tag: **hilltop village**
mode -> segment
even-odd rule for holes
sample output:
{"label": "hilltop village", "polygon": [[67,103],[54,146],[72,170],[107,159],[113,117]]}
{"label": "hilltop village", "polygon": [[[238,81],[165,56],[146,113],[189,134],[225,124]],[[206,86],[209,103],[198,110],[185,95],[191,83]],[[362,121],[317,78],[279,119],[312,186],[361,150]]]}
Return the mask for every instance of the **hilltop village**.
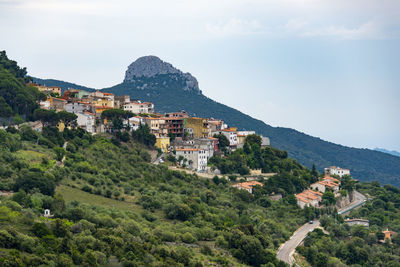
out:
{"label": "hilltop village", "polygon": [[[30,83],[29,85],[33,86],[46,95],[46,100],[40,102],[40,109],[47,110],[72,113],[76,115],[76,125],[92,134],[103,133],[111,133],[116,131],[112,120],[101,115],[108,110],[121,110],[127,113],[122,122],[122,127],[128,131],[136,131],[140,127],[146,125],[155,137],[155,146],[164,155],[174,158],[180,165],[197,172],[206,173],[213,175],[221,174],[219,170],[209,168],[209,159],[215,155],[223,155],[227,152],[232,152],[239,148],[243,148],[246,138],[251,135],[255,135],[256,131],[239,131],[236,127],[228,126],[222,119],[191,117],[185,110],[161,114],[155,112],[154,104],[150,102],[145,102],[135,99],[131,99],[129,95],[117,95],[101,91],[88,92],[83,90],[70,88],[62,93],[61,87],[47,86]],[[340,177],[351,174],[349,170],[333,166],[325,169],[325,176],[321,180],[311,184],[309,188],[300,193],[295,195],[299,207],[303,208],[307,206],[317,208],[323,204],[323,194],[328,191],[333,193],[335,197],[340,197],[339,189],[341,181],[331,176]],[[253,188],[257,186],[262,187],[263,183],[256,181],[258,176],[265,178],[275,173],[264,174],[257,170],[251,170],[245,181],[234,184],[233,187],[253,193]],[[28,124],[36,131],[41,131],[44,125],[40,120]],[[261,147],[266,147],[270,145],[269,137],[260,136],[261,140]],[[61,121],[57,126],[60,131],[69,126]],[[278,200],[282,197],[278,194],[269,197]],[[159,161],[162,162],[165,157],[160,157]]]}
{"label": "hilltop village", "polygon": [[[198,171],[208,171],[207,167],[208,161],[215,153],[220,153],[219,139],[213,136],[225,136],[229,143],[225,148],[230,151],[243,147],[246,136],[256,133],[253,131],[238,131],[236,127],[229,127],[222,119],[190,117],[186,111],[180,111],[163,114],[156,113],[154,103],[133,100],[127,95],[116,96],[110,93],[100,91],[90,92],[74,89],[68,89],[62,95],[60,87],[50,87],[30,84],[47,95],[47,99],[40,102],[40,108],[47,110],[64,111],[75,114],[77,118],[77,125],[92,134],[110,132],[114,132],[112,121],[108,120],[101,116],[104,111],[114,109],[119,109],[130,112],[131,116],[123,119],[124,128],[129,131],[136,131],[140,125],[147,125],[156,138],[155,146],[165,153],[174,151],[177,158],[183,157],[189,168]],[[262,137],[262,146],[270,145],[269,137]],[[43,126],[39,121],[34,124],[35,129],[39,130]],[[62,131],[65,126],[62,122],[58,128]]]}

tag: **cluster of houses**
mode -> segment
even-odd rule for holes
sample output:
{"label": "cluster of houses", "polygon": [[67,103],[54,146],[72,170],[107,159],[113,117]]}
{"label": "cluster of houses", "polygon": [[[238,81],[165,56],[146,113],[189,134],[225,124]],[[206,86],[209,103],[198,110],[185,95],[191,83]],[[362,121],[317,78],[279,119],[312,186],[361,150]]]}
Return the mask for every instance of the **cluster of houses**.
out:
{"label": "cluster of houses", "polygon": [[295,195],[299,207],[303,208],[307,206],[311,206],[317,208],[321,206],[322,200],[323,193],[324,193],[328,190],[332,191],[335,195],[335,197],[339,196],[339,192],[340,180],[325,174],[325,177],[321,180],[315,183],[311,184],[309,189],[307,189],[300,193]]}
{"label": "cluster of houses", "polygon": [[[239,131],[234,127],[230,127],[222,120],[211,118],[206,118],[190,117],[187,112],[183,111],[161,114],[155,113],[154,104],[149,102],[142,102],[138,100],[131,100],[130,96],[126,95],[117,96],[111,93],[100,91],[89,92],[77,89],[68,89],[61,94],[61,87],[48,87],[35,84],[31,84],[47,95],[47,99],[39,103],[42,109],[61,111],[63,110],[77,115],[77,122],[78,126],[93,134],[109,131],[110,129],[106,122],[101,120],[101,113],[106,110],[111,109],[121,109],[132,112],[136,115],[124,121],[124,125],[130,130],[135,130],[141,125],[145,124],[149,126],[151,133],[156,136],[156,146],[164,152],[168,152],[175,151],[176,159],[183,159],[187,167],[199,171],[207,171],[207,167],[208,159],[212,157],[215,153],[220,153],[219,148],[218,139],[213,137],[220,134],[225,136],[229,141],[229,145],[228,149],[232,151],[243,146],[247,135],[256,133],[253,131]],[[266,137],[262,137],[262,146],[266,146],[270,145],[270,140]]]}

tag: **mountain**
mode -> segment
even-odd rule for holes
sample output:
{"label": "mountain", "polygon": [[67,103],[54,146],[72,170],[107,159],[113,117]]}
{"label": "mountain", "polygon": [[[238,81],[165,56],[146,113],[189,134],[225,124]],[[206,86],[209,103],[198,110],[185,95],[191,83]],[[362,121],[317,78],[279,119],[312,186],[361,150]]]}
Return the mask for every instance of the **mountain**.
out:
{"label": "mountain", "polygon": [[[195,86],[189,86],[187,82],[191,81],[195,84],[190,74],[181,72],[168,63],[162,61],[155,56],[140,58],[129,66],[123,83],[103,89],[117,95],[127,94],[136,99],[153,102],[158,113],[185,110],[192,116],[221,118],[229,124],[245,130],[254,130],[258,133],[271,138],[271,145],[282,150],[288,151],[289,155],[308,167],[314,164],[321,171],[325,167],[334,165],[350,169],[353,177],[363,181],[378,181],[383,184],[392,184],[400,187],[400,158],[384,153],[367,149],[352,148],[332,143],[289,128],[273,127],[260,120],[251,117],[237,110],[215,101],[207,97]],[[47,80],[48,85],[51,85]]]}
{"label": "mountain", "polygon": [[378,151],[392,155],[399,157],[400,157],[400,152],[393,150],[389,151],[391,150],[387,150],[382,148],[376,148],[373,150]]}

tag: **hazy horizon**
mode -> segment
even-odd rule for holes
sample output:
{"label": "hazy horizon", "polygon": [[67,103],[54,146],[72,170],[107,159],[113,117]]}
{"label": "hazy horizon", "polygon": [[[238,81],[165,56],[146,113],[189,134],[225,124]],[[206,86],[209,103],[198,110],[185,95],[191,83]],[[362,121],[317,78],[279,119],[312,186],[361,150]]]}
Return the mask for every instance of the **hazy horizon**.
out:
{"label": "hazy horizon", "polygon": [[251,0],[217,1],[149,1],[145,3],[132,1],[86,1],[64,0],[55,2],[47,0],[31,1],[18,0],[14,1],[0,0],[0,34],[5,37],[0,42],[0,50],[6,50],[9,57],[28,69],[30,75],[40,78],[58,79],[90,87],[101,88],[109,87],[122,82],[127,66],[140,56],[155,55],[197,78],[204,95],[259,119],[273,126],[289,127],[322,139],[347,146],[373,149],[377,147],[400,152],[400,76],[398,72],[400,68],[400,3],[396,1],[341,1],[329,2],[317,0],[297,1],[292,0],[272,1]]}

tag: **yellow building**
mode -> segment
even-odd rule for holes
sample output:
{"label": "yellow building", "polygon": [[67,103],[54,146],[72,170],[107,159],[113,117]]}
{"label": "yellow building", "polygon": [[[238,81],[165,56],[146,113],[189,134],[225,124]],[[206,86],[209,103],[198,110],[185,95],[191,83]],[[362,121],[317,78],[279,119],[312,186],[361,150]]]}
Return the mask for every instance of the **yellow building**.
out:
{"label": "yellow building", "polygon": [[160,137],[164,137],[168,135],[168,131],[165,120],[161,118],[146,117],[142,119],[144,120],[144,122],[149,126],[151,133],[155,135],[157,138]]}
{"label": "yellow building", "polygon": [[92,101],[92,105],[97,106],[103,107],[114,108],[114,101],[110,99],[106,98],[97,98]]}
{"label": "yellow building", "polygon": [[95,106],[93,107],[96,114],[100,114],[104,111],[110,109],[111,109],[111,107],[103,106]]}
{"label": "yellow building", "polygon": [[31,83],[29,85],[36,87],[39,91],[45,93],[45,94],[50,93],[54,93],[59,95],[60,97],[61,95],[61,89],[60,87],[52,86],[43,86]]}
{"label": "yellow building", "polygon": [[157,137],[156,140],[155,146],[160,149],[164,152],[167,152],[169,147],[170,147],[170,138],[168,137]]}
{"label": "yellow building", "polygon": [[184,126],[185,130],[189,135],[189,137],[196,138],[202,138],[209,137],[211,133],[208,123],[208,120],[206,119],[194,117],[184,118]]}
{"label": "yellow building", "polygon": [[57,127],[59,131],[59,132],[63,132],[66,127],[65,126],[64,122],[60,121],[57,126]]}

